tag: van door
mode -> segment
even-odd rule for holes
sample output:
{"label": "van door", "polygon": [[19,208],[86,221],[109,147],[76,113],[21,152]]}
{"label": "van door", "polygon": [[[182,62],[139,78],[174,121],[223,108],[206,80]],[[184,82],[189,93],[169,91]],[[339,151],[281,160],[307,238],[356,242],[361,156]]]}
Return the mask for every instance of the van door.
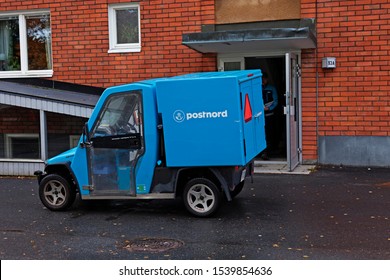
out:
{"label": "van door", "polygon": [[107,99],[99,115],[90,132],[90,144],[87,151],[88,157],[89,180],[91,188],[91,195],[115,196],[122,195],[136,195],[135,178],[135,169],[138,159],[143,153],[144,149],[142,117],[141,91],[129,91],[110,95]]}
{"label": "van door", "polygon": [[260,152],[264,149],[266,145],[265,141],[264,132],[264,124],[263,103],[261,91],[261,82],[260,78],[243,82],[240,89],[241,93],[241,101],[244,119],[244,136],[245,144],[246,158],[253,158]]}

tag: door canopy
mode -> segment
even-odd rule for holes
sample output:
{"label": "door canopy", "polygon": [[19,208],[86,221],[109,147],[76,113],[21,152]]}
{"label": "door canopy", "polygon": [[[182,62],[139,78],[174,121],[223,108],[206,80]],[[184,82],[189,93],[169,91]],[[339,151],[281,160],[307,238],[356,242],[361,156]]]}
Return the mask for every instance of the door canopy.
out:
{"label": "door canopy", "polygon": [[241,24],[214,25],[210,28],[204,30],[204,32],[183,34],[182,39],[183,44],[201,53],[233,53],[257,51],[282,50],[296,50],[316,48],[316,38],[314,28],[313,20],[307,18],[306,20],[288,21],[261,22],[257,23]]}

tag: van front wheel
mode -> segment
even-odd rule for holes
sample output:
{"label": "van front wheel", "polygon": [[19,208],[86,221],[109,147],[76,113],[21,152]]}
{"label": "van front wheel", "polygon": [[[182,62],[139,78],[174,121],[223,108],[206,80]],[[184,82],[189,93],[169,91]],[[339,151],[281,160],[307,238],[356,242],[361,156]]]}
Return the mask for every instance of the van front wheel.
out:
{"label": "van front wheel", "polygon": [[60,176],[56,174],[50,174],[45,177],[41,180],[39,187],[39,196],[42,203],[49,209],[53,211],[59,211],[64,210],[71,206],[75,200],[76,194],[74,188],[71,187],[67,180]]}
{"label": "van front wheel", "polygon": [[220,205],[221,192],[212,181],[204,178],[196,178],[189,181],[186,185],[183,192],[183,199],[185,206],[189,212],[196,216],[203,217],[210,216],[216,212]]}

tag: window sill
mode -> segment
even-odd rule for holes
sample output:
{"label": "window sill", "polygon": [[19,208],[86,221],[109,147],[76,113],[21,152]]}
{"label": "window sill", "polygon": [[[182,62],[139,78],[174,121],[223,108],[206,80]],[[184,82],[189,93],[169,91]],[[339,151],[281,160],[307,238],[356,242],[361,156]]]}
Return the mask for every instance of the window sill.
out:
{"label": "window sill", "polygon": [[17,163],[45,163],[45,161],[41,159],[15,159],[9,158],[11,159],[5,158],[0,158],[0,162],[4,162]]}
{"label": "window sill", "polygon": [[0,78],[29,78],[34,77],[32,78],[39,77],[45,77],[45,78],[54,76],[53,75],[53,70],[40,70],[36,71],[30,71],[26,72],[16,71],[0,71]]}
{"label": "window sill", "polygon": [[137,52],[141,52],[141,47],[137,48],[125,49],[110,49],[109,48],[108,53],[128,53]]}

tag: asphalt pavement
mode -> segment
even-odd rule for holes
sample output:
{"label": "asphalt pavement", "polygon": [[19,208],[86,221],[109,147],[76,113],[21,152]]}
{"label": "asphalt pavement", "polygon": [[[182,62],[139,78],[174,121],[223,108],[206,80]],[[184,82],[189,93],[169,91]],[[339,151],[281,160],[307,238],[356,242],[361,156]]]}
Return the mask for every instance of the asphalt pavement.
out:
{"label": "asphalt pavement", "polygon": [[257,174],[253,179],[253,185],[248,178],[244,190],[232,202],[223,204],[219,212],[211,218],[196,218],[187,213],[180,200],[126,201],[77,201],[70,210],[63,212],[50,212],[39,201],[36,178],[0,177],[0,260],[56,259],[80,260],[121,259],[144,259],[251,260],[323,260],[390,260],[390,169],[330,167],[320,167],[309,175],[267,174]]}

